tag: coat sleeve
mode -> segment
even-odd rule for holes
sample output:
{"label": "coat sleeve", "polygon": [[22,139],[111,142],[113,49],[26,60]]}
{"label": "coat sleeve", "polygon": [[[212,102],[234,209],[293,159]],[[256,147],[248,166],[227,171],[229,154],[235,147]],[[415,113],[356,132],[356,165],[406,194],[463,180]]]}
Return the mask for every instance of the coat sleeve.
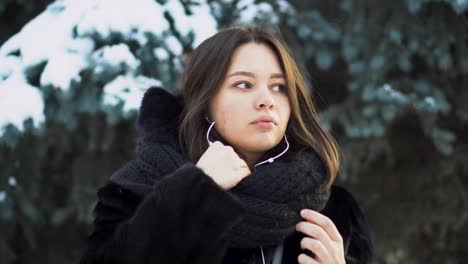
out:
{"label": "coat sleeve", "polygon": [[108,183],[98,191],[98,201],[94,211],[93,229],[88,238],[86,249],[80,263],[84,264],[99,263],[154,263],[158,264],[173,263],[221,263],[227,246],[226,232],[241,219],[244,212],[243,208],[237,199],[218,185],[200,169],[192,164],[185,164],[173,173],[165,177],[155,185],[142,197],[113,182]]}
{"label": "coat sleeve", "polygon": [[339,186],[333,185],[331,189],[331,193],[330,198],[325,208],[322,213],[327,216],[333,221],[343,238],[346,262],[348,264],[358,263],[363,264],[373,264],[377,263],[377,258],[373,242],[370,226],[365,217],[358,203],[352,195],[344,188]]}

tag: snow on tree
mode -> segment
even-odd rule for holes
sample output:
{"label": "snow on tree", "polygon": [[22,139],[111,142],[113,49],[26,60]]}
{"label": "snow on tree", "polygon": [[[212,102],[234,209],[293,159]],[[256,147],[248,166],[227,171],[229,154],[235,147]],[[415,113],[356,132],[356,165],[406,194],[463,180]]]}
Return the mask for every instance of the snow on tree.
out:
{"label": "snow on tree", "polygon": [[[157,78],[166,74],[167,69],[157,69],[159,64],[178,64],[177,71],[181,70],[183,51],[190,45],[198,45],[203,40],[216,32],[216,22],[210,14],[209,8],[206,3],[190,6],[190,14],[180,1],[169,1],[161,4],[152,0],[117,1],[109,0],[88,0],[78,1],[64,0],[54,2],[42,13],[23,27],[21,31],[3,44],[0,50],[0,108],[0,127],[4,127],[9,122],[21,128],[24,119],[31,116],[36,127],[44,121],[44,97],[41,91],[47,87],[51,87],[65,97],[76,87],[87,84],[83,82],[82,76],[84,72],[91,75],[91,82],[100,79],[103,91],[103,108],[123,103],[124,113],[136,108],[144,90],[153,85],[168,84],[172,79]],[[143,69],[141,60],[156,69]],[[177,21],[177,25],[171,27],[167,17]],[[82,111],[96,111],[101,107],[95,106]]]}

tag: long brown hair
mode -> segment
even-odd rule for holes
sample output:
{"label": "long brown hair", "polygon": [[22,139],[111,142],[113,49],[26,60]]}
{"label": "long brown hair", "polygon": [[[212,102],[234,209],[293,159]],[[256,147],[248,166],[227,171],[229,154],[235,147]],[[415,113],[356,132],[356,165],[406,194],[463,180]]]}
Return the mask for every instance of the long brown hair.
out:
{"label": "long brown hair", "polygon": [[191,54],[183,76],[183,83],[181,92],[184,102],[184,109],[182,113],[179,135],[180,145],[189,159],[195,162],[200,158],[208,146],[205,136],[209,123],[205,120],[210,100],[216,95],[222,84],[230,64],[234,50],[243,44],[252,42],[269,46],[275,53],[285,74],[287,91],[291,110],[291,114],[287,130],[287,134],[291,144],[297,147],[309,148],[315,151],[325,164],[329,177],[324,187],[329,188],[333,182],[338,172],[340,164],[340,157],[337,144],[333,137],[325,130],[305,86],[304,80],[299,68],[288,49],[279,36],[278,37],[264,29],[250,26],[237,26],[224,29],[202,42]]}

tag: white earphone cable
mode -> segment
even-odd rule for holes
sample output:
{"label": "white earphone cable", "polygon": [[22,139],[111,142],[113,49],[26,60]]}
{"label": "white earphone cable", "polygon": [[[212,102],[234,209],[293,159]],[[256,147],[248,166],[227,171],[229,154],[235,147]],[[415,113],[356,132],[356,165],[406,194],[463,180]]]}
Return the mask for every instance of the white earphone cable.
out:
{"label": "white earphone cable", "polygon": [[[288,151],[290,145],[289,144],[286,134],[284,136],[286,144],[287,144],[286,147],[281,153],[276,156],[263,161],[256,164],[252,167],[254,168],[265,163],[270,163],[274,162],[274,160],[278,158]],[[213,143],[209,138],[209,134],[215,123],[215,121],[210,121],[207,116],[205,116],[206,120],[211,124],[207,131],[206,136],[207,142],[208,140],[209,145],[213,144]]]}
{"label": "white earphone cable", "polygon": [[260,246],[262,258],[263,264],[266,264],[265,260],[264,251],[263,253],[263,248],[261,247]]}
{"label": "white earphone cable", "polygon": [[284,136],[286,144],[287,144],[286,148],[279,154],[276,156],[263,161],[258,163],[253,166],[254,169],[255,167],[263,164],[267,162],[271,163],[275,161],[274,160],[278,158],[288,151],[289,147],[289,142],[288,142],[286,134]]}
{"label": "white earphone cable", "polygon": [[[215,123],[216,122],[211,122],[211,124],[207,132],[206,137],[207,140],[209,144],[210,145],[214,143],[211,141],[210,142],[209,135],[210,131],[214,125]],[[207,117],[208,122],[210,122],[208,119]]]}

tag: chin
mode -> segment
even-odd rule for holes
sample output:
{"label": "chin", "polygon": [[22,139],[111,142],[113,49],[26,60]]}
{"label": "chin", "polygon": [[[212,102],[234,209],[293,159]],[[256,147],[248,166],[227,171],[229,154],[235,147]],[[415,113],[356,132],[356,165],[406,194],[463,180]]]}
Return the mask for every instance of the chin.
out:
{"label": "chin", "polygon": [[275,147],[281,140],[269,140],[266,138],[264,138],[259,140],[249,143],[251,144],[246,144],[244,149],[245,149],[250,152],[265,152]]}

